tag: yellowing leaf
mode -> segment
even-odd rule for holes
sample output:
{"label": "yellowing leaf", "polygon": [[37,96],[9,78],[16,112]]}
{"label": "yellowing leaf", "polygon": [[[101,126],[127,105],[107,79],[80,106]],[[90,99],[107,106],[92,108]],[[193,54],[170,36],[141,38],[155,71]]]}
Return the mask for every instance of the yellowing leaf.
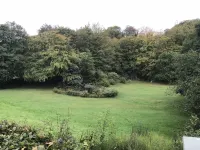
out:
{"label": "yellowing leaf", "polygon": [[33,146],[32,150],[38,150],[37,147],[38,146],[34,147]]}

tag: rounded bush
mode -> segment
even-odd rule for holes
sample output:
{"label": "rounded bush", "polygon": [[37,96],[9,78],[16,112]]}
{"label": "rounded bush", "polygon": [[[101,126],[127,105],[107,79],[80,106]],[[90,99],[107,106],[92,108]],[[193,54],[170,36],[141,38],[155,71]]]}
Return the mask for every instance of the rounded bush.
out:
{"label": "rounded bush", "polygon": [[114,81],[119,80],[119,78],[120,78],[118,74],[114,72],[109,72],[108,74],[108,78],[111,79],[116,80]]}
{"label": "rounded bush", "polygon": [[125,85],[126,81],[126,78],[122,77],[120,79],[120,83],[124,83]]}
{"label": "rounded bush", "polygon": [[109,87],[110,85],[110,83],[108,79],[105,78],[101,79],[100,83],[99,81],[98,84],[98,85],[106,87]]}
{"label": "rounded bush", "polygon": [[97,71],[97,76],[100,78],[107,78],[107,74],[100,70]]}
{"label": "rounded bush", "polygon": [[105,97],[116,97],[118,95],[118,91],[117,90],[109,89],[105,89],[102,94],[104,98]]}
{"label": "rounded bush", "polygon": [[109,79],[109,83],[112,85],[114,85],[118,82],[113,79]]}
{"label": "rounded bush", "polygon": [[95,86],[91,84],[85,84],[84,89],[88,91],[90,93],[92,93],[96,87],[97,86]]}
{"label": "rounded bush", "polygon": [[64,89],[54,87],[53,89],[53,93],[54,92],[58,94],[65,94],[66,93]]}

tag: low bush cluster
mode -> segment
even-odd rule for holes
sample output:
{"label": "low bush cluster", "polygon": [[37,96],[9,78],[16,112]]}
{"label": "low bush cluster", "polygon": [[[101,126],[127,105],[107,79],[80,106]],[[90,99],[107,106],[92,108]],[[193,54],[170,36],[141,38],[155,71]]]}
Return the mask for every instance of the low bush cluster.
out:
{"label": "low bush cluster", "polygon": [[53,92],[59,94],[66,94],[66,91],[65,90],[61,88],[55,88],[57,87],[53,88]]}
{"label": "low bush cluster", "polygon": [[81,91],[73,89],[68,89],[67,91],[66,89],[66,94],[72,96],[76,96],[85,97],[89,97],[89,95],[88,91],[84,90],[85,91]]}
{"label": "low bush cluster", "polygon": [[116,97],[118,95],[118,91],[116,90],[103,87],[96,87],[91,85],[90,89],[88,84],[86,89],[86,86],[84,90],[74,89],[67,89],[55,88],[53,90],[54,92],[60,94],[64,94],[72,96],[86,97],[93,98],[104,98],[108,97],[109,98]]}
{"label": "low bush cluster", "polygon": [[9,123],[6,121],[1,121],[0,124],[0,149],[3,150],[11,150],[15,149],[26,150],[31,150],[31,149],[40,145],[40,147],[47,148],[51,143],[52,138],[49,134],[48,136],[38,133],[37,132],[37,131],[27,126],[20,126],[14,123]]}
{"label": "low bush cluster", "polygon": [[104,89],[102,93],[100,95],[103,97],[116,97],[118,95],[118,91],[117,90],[109,89]]}
{"label": "low bush cluster", "polygon": [[19,126],[18,124],[14,123],[10,123],[6,121],[1,121],[0,124],[0,149],[3,150],[65,150],[63,149],[70,150],[74,150],[78,145],[75,139],[69,130],[69,128],[65,122],[61,123],[59,130],[56,136],[53,136],[53,135],[49,133],[45,134],[32,128],[28,126]]}
{"label": "low bush cluster", "polygon": [[184,135],[188,136],[199,137],[200,135],[200,120],[197,115],[192,115],[189,120],[187,124],[186,125],[184,132]]}

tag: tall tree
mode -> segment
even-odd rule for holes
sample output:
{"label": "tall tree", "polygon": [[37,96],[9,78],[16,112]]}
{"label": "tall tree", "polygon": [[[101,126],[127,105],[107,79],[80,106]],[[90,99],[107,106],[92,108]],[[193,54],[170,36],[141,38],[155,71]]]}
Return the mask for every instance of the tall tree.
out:
{"label": "tall tree", "polygon": [[79,71],[78,65],[80,61],[79,56],[79,55],[68,46],[66,37],[53,31],[48,31],[50,32],[46,32],[39,34],[41,35],[31,37],[29,41],[29,51],[27,54],[26,64],[26,68],[24,78],[27,80],[43,82],[50,79],[54,77],[60,77],[62,78],[62,82],[64,82],[68,84],[77,84],[75,83],[82,80],[80,76]]}
{"label": "tall tree", "polygon": [[138,34],[137,28],[136,30],[133,26],[126,26],[126,27],[123,32],[124,32],[125,36],[137,36]]}
{"label": "tall tree", "polygon": [[108,27],[106,31],[106,32],[110,38],[116,38],[121,39],[119,38],[123,37],[123,34],[120,27],[118,26],[111,26],[113,27]]}
{"label": "tall tree", "polygon": [[20,78],[23,76],[24,62],[24,55],[27,49],[27,34],[25,30],[19,25],[13,22],[8,22],[8,23],[0,25],[0,84],[16,78]]}
{"label": "tall tree", "polygon": [[196,32],[196,31],[195,27],[198,23],[199,25],[200,19],[196,19],[192,20],[187,20],[180,23],[176,25],[170,29],[166,30],[165,35],[169,37],[174,40],[175,43],[182,46],[184,41],[186,41],[184,40],[188,38],[188,37]]}
{"label": "tall tree", "polygon": [[47,24],[43,24],[38,31],[38,33],[42,33],[48,31],[54,30],[56,27],[54,27],[51,25]]}

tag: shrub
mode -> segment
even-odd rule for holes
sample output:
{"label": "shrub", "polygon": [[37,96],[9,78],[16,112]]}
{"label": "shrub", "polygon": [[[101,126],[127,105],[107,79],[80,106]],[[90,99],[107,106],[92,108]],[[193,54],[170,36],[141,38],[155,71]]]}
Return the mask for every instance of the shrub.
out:
{"label": "shrub", "polygon": [[64,94],[72,96],[88,97],[93,98],[101,98],[112,97],[116,97],[118,95],[118,91],[112,89],[108,89],[103,87],[102,88],[94,86],[91,86],[90,88],[92,87],[92,90],[90,94],[87,90],[81,90],[83,91],[76,89],[67,89],[67,90],[56,88],[53,89],[54,92],[60,94]]}
{"label": "shrub", "polygon": [[99,88],[96,88],[92,94],[91,93],[90,97],[99,98],[114,97],[116,97],[118,95],[118,91],[116,90],[110,89],[103,87]]}
{"label": "shrub", "polygon": [[36,145],[41,145],[41,147],[46,148],[50,145],[46,143],[50,143],[52,140],[52,136],[50,135],[44,135],[39,133],[35,130],[30,127],[26,126],[20,126],[14,123],[9,123],[6,121],[1,121],[0,124],[0,149],[22,149],[32,150],[32,148],[38,146]]}
{"label": "shrub", "polygon": [[117,90],[109,89],[104,89],[102,93],[102,97],[116,97],[118,95],[118,91]]}
{"label": "shrub", "polygon": [[117,73],[113,72],[109,72],[111,73],[108,73],[108,76],[109,82],[112,86],[113,85],[120,82],[120,77]]}
{"label": "shrub", "polygon": [[68,89],[66,90],[58,88],[54,88],[53,91],[54,92],[60,94],[64,94],[72,96],[89,97],[87,96],[89,95],[88,91],[85,90],[81,91],[77,89],[76,90],[74,89]]}
{"label": "shrub", "polygon": [[102,78],[97,84],[101,86],[108,87],[110,86],[110,83],[108,79],[106,78]]}
{"label": "shrub", "polygon": [[66,91],[60,88],[58,88],[54,87],[53,89],[53,93],[54,92],[58,94],[65,94],[66,92]]}
{"label": "shrub", "polygon": [[97,70],[96,75],[97,73],[97,78],[101,78],[100,79],[104,78],[108,78],[107,74],[106,74],[102,71],[101,70]]}
{"label": "shrub", "polygon": [[53,149],[51,150],[75,150],[77,148],[78,144],[78,143],[75,138],[74,138],[72,134],[69,126],[67,121],[65,120],[63,120],[60,124],[58,128],[59,130],[54,138],[54,143],[52,143],[52,147],[49,147]]}
{"label": "shrub", "polygon": [[126,78],[125,77],[121,77],[120,79],[120,83],[124,83],[125,85],[126,81]]}
{"label": "shrub", "polygon": [[113,79],[109,79],[109,83],[112,85],[115,85],[117,82]]}
{"label": "shrub", "polygon": [[78,146],[76,141],[74,137],[73,137],[69,127],[66,121],[64,121],[60,124],[59,129],[59,130],[55,136],[49,133],[45,134],[43,134],[40,132],[28,126],[20,126],[15,123],[9,123],[6,121],[1,121],[0,124],[0,149],[3,150],[12,150],[10,149],[27,150],[55,150],[62,149],[73,150]]}
{"label": "shrub", "polygon": [[88,97],[89,94],[88,91],[84,90],[85,91],[80,91],[72,89],[68,89],[70,90],[66,90],[66,94],[72,96],[77,96],[84,97]]}
{"label": "shrub", "polygon": [[109,72],[108,74],[108,78],[111,79],[115,80],[116,81],[120,79],[118,78],[120,78],[118,74],[114,72]]}
{"label": "shrub", "polygon": [[93,98],[101,98],[112,97],[116,97],[118,95],[118,91],[116,90],[110,89],[103,87],[99,87],[89,84],[88,84],[84,86],[84,90],[74,89],[67,89],[67,90],[59,88],[55,88],[54,87],[53,92],[60,94],[64,94],[72,96],[88,97]]}
{"label": "shrub", "polygon": [[95,86],[91,84],[86,84],[84,87],[84,89],[88,91],[90,93],[92,93],[96,87],[97,86]]}
{"label": "shrub", "polygon": [[189,121],[186,126],[184,131],[184,135],[188,136],[199,137],[200,135],[200,119],[196,116],[198,115],[192,115],[189,120]]}

